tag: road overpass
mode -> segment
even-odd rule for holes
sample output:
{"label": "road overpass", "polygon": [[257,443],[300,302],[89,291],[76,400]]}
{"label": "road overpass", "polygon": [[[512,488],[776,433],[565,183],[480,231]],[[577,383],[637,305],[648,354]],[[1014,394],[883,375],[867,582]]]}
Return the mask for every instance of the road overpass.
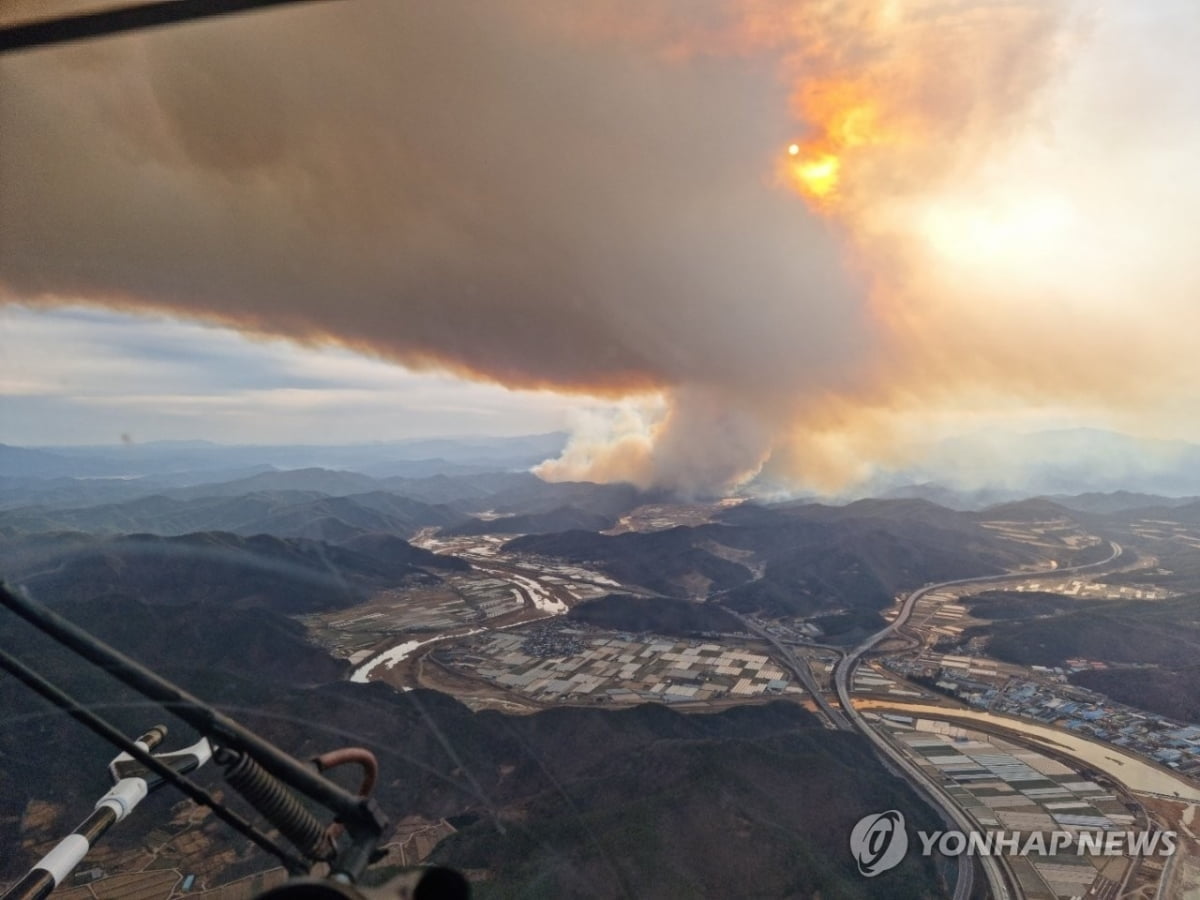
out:
{"label": "road overpass", "polygon": [[745,616],[727,607],[721,607],[739,620],[747,630],[770,643],[777,652],[782,660],[809,693],[829,727],[841,730],[851,730],[852,726],[842,713],[829,702],[824,693],[818,686],[806,661],[797,658],[792,650],[786,646],[775,636]]}

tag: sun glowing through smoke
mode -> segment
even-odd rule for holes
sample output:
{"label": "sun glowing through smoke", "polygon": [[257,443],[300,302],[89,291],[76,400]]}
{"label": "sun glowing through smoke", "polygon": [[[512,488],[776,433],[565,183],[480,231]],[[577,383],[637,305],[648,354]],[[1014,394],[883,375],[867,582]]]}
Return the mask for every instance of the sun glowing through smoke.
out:
{"label": "sun glowing through smoke", "polygon": [[811,138],[788,147],[787,171],[791,185],[811,203],[825,211],[841,196],[848,162],[857,155],[898,142],[899,135],[895,127],[889,127],[884,120],[891,117],[885,116],[881,98],[873,97],[868,83],[840,76],[827,78],[802,78],[793,95],[792,104],[796,115],[816,132]]}
{"label": "sun glowing through smoke", "polygon": [[[815,201],[822,201],[832,197],[837,187],[841,162],[838,157],[828,153],[815,156],[800,156],[800,149],[796,144],[788,148],[793,159],[790,164],[790,173],[798,189],[806,196]],[[795,153],[791,153],[793,148],[797,149]]]}

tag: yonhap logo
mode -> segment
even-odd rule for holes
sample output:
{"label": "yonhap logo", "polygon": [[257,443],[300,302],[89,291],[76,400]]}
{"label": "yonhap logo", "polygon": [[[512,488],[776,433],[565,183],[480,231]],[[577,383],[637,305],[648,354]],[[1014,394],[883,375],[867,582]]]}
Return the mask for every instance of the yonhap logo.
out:
{"label": "yonhap logo", "polygon": [[873,877],[894,868],[904,859],[908,848],[908,838],[903,814],[897,810],[889,810],[884,812],[865,816],[853,828],[850,838],[850,849],[857,863],[860,874],[866,877]]}
{"label": "yonhap logo", "polygon": [[[1097,828],[1092,830],[1018,831],[1000,829],[972,831],[955,830],[916,831],[920,855],[927,857],[938,855],[949,858],[981,856],[1058,857],[1071,853],[1081,857],[1168,857],[1174,855],[1178,846],[1177,832],[1154,828],[1140,832]],[[849,844],[861,875],[870,878],[895,868],[905,857],[910,847],[903,814],[896,809],[865,816],[856,823],[851,833]]]}

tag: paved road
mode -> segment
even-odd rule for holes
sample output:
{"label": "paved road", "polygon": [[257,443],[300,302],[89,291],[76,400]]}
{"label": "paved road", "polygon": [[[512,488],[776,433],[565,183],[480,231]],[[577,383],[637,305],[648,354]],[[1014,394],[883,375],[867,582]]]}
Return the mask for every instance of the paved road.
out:
{"label": "paved road", "polygon": [[[1109,540],[1113,553],[1107,558],[1099,562],[1076,567],[959,579],[926,586],[911,593],[904,603],[899,614],[891,624],[865,640],[843,657],[835,670],[834,682],[839,701],[846,718],[875,744],[876,748],[913,782],[914,786],[952,828],[970,831],[974,827],[966,814],[940,787],[910,762],[865,720],[853,707],[850,692],[854,672],[863,655],[906,623],[919,600],[928,594],[943,588],[981,583],[992,583],[1077,573],[1101,568],[1114,562],[1123,552],[1119,544]],[[1020,895],[1018,887],[1006,878],[996,858],[979,857],[993,897],[1004,900]],[[973,889],[974,872],[970,857],[959,856],[959,869],[954,900],[967,900]]]}
{"label": "paved road", "polygon": [[747,629],[770,643],[809,693],[825,719],[827,726],[842,730],[851,730],[852,726],[839,710],[831,705],[817,684],[806,661],[796,657],[791,649],[782,644],[776,637],[741,614],[726,607],[722,607],[738,619]]}

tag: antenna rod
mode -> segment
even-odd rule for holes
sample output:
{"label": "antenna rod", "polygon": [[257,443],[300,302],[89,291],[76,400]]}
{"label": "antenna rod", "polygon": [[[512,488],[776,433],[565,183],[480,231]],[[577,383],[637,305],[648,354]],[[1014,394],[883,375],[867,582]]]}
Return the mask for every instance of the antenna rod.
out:
{"label": "antenna rod", "polygon": [[344,825],[353,843],[339,860],[336,869],[355,881],[361,874],[389,822],[373,799],[356,796],[326,779],[293,757],[177,686],[96,638],[43,605],[0,584],[0,603],[49,636],[145,696],[158,702],[219,745],[249,754],[265,769],[281,781],[333,811]]}
{"label": "antenna rod", "polygon": [[[4,894],[3,900],[42,900],[66,879],[100,838],[115,824],[123,820],[150,792],[167,782],[162,778],[153,778],[151,769],[135,761],[129,753],[122,752],[109,765],[115,782],[112,789],[97,801],[92,813],[48,853],[39,860],[20,881]],[[204,764],[211,757],[211,750],[205,738],[185,750],[149,757],[151,750],[161,742],[166,734],[166,727],[160,725],[153,728],[132,743],[139,753],[182,775]]]}
{"label": "antenna rod", "polygon": [[16,51],[162,26],[297,2],[325,2],[325,0],[157,0],[153,2],[49,19],[44,19],[0,28],[0,53]]}
{"label": "antenna rod", "polygon": [[[290,872],[307,872],[310,868],[307,863],[272,840],[235,812],[228,809],[208,792],[138,745],[150,737],[153,745],[157,745],[161,738],[153,738],[156,728],[135,743],[106,721],[84,707],[76,700],[46,680],[5,651],[0,648],[0,666],[44,698],[65,711],[91,731],[122,750],[132,759],[136,760],[162,780],[170,783],[195,802],[212,810],[217,817],[264,850],[279,859]],[[1,900],[10,900],[6,894]]]}

